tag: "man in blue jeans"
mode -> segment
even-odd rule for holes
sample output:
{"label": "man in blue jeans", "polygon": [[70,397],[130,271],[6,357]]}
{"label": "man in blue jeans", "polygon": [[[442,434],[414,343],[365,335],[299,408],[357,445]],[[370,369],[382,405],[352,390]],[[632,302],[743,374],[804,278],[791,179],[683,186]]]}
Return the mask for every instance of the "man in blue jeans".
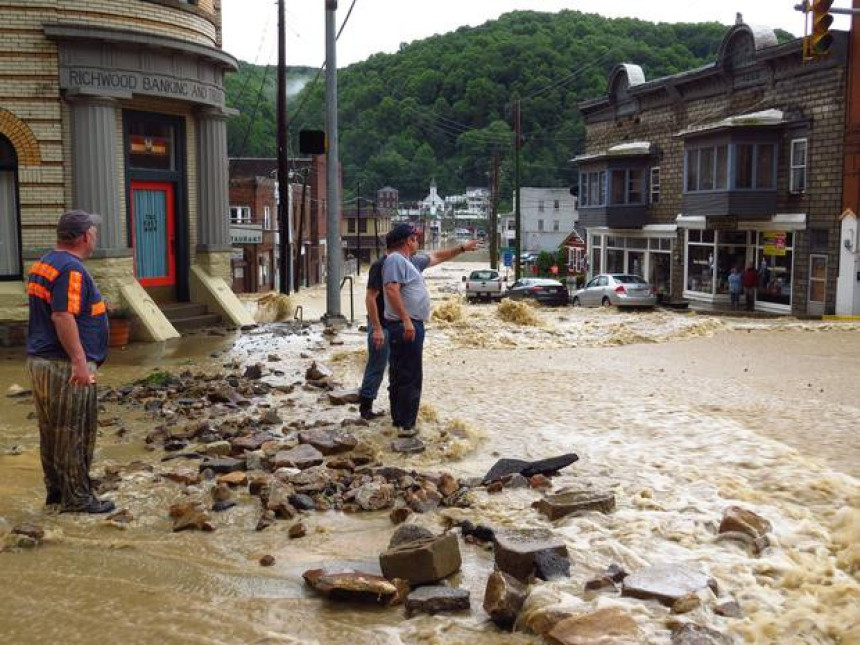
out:
{"label": "man in blue jeans", "polygon": [[384,288],[384,314],[389,340],[389,395],[393,425],[400,430],[400,436],[408,437],[417,434],[416,423],[419,409],[423,377],[422,362],[424,335],[424,323],[430,318],[430,298],[422,273],[427,268],[448,260],[464,252],[475,249],[478,244],[478,240],[470,240],[456,247],[441,250],[428,254],[417,254],[419,243],[417,230],[410,223],[397,223],[385,237],[389,253],[383,267],[382,275]]}
{"label": "man in blue jeans", "polygon": [[384,306],[382,275],[383,266],[387,256],[383,255],[372,264],[369,271],[365,299],[368,318],[368,332],[367,343],[368,357],[361,386],[359,392],[360,397],[359,410],[362,419],[371,420],[383,415],[372,411],[372,407],[382,381],[389,358],[388,335],[382,322]]}

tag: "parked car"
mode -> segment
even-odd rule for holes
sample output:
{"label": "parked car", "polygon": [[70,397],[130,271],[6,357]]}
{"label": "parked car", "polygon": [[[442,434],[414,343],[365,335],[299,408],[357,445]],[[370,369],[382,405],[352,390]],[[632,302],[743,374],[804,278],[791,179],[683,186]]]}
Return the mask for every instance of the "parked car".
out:
{"label": "parked car", "polygon": [[572,294],[571,303],[576,306],[653,307],[657,301],[655,289],[640,276],[632,274],[601,274],[591,279],[583,288],[576,291]]}
{"label": "parked car", "polygon": [[484,299],[489,300],[502,298],[504,291],[504,283],[506,279],[501,277],[498,271],[492,270],[477,270],[471,272],[468,278],[464,276],[466,300]]}
{"label": "parked car", "polygon": [[553,305],[567,305],[569,296],[567,289],[561,282],[552,279],[538,278],[522,278],[513,283],[504,296],[515,300],[532,299],[542,304]]}

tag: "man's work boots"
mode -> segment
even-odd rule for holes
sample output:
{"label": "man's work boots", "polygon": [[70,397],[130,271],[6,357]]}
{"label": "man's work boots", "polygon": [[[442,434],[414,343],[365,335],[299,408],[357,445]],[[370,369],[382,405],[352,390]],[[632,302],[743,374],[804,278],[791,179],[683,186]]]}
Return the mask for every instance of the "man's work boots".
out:
{"label": "man's work boots", "polygon": [[374,412],[372,409],[374,399],[362,396],[360,397],[359,410],[361,418],[367,420],[372,420],[381,417],[385,413],[379,412]]}
{"label": "man's work boots", "polygon": [[109,500],[103,500],[93,496],[83,504],[79,506],[67,508],[62,508],[60,512],[67,513],[78,513],[101,514],[110,512],[115,510],[115,504]]}

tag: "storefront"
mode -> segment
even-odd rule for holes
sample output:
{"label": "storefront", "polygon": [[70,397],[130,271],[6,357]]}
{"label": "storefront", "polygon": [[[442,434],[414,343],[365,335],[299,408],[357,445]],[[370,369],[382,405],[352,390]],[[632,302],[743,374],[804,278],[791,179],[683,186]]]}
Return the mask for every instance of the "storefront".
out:
{"label": "storefront", "polygon": [[672,251],[677,232],[676,225],[665,225],[655,224],[646,226],[641,229],[628,229],[589,228],[588,233],[588,247],[590,255],[589,278],[600,273],[626,273],[638,275],[653,285],[659,297],[668,298],[671,291],[672,261]]}
{"label": "storefront", "polygon": [[[794,283],[796,232],[805,230],[806,216],[802,214],[780,214],[763,221],[721,221],[708,227],[707,217],[678,215],[677,222],[684,235],[684,297],[694,300],[716,303],[730,302],[728,277],[734,267],[740,272],[751,266],[757,271],[756,310],[787,314],[792,312],[792,291]],[[810,300],[823,295],[812,292]]]}

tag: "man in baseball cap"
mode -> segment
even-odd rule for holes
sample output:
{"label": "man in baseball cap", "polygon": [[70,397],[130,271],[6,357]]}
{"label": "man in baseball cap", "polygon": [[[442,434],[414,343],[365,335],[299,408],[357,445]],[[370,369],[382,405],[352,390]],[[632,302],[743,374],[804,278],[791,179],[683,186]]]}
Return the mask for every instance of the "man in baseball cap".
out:
{"label": "man in baseball cap", "polygon": [[95,378],[96,369],[106,359],[108,340],[108,323],[105,304],[93,279],[82,262],[91,256],[96,246],[101,216],[73,209],[60,216],[57,226],[57,246],[32,266],[28,274],[29,322],[27,345],[27,364],[32,382],[40,433],[40,452],[47,494],[46,505],[58,507],[65,512],[104,513],[115,509],[112,501],[99,499],[94,493],[89,474],[95,447],[98,405]]}
{"label": "man in baseball cap", "polygon": [[397,247],[405,241],[412,236],[417,234],[417,229],[411,223],[405,222],[401,222],[394,225],[390,231],[386,235],[386,246],[390,248]]}

